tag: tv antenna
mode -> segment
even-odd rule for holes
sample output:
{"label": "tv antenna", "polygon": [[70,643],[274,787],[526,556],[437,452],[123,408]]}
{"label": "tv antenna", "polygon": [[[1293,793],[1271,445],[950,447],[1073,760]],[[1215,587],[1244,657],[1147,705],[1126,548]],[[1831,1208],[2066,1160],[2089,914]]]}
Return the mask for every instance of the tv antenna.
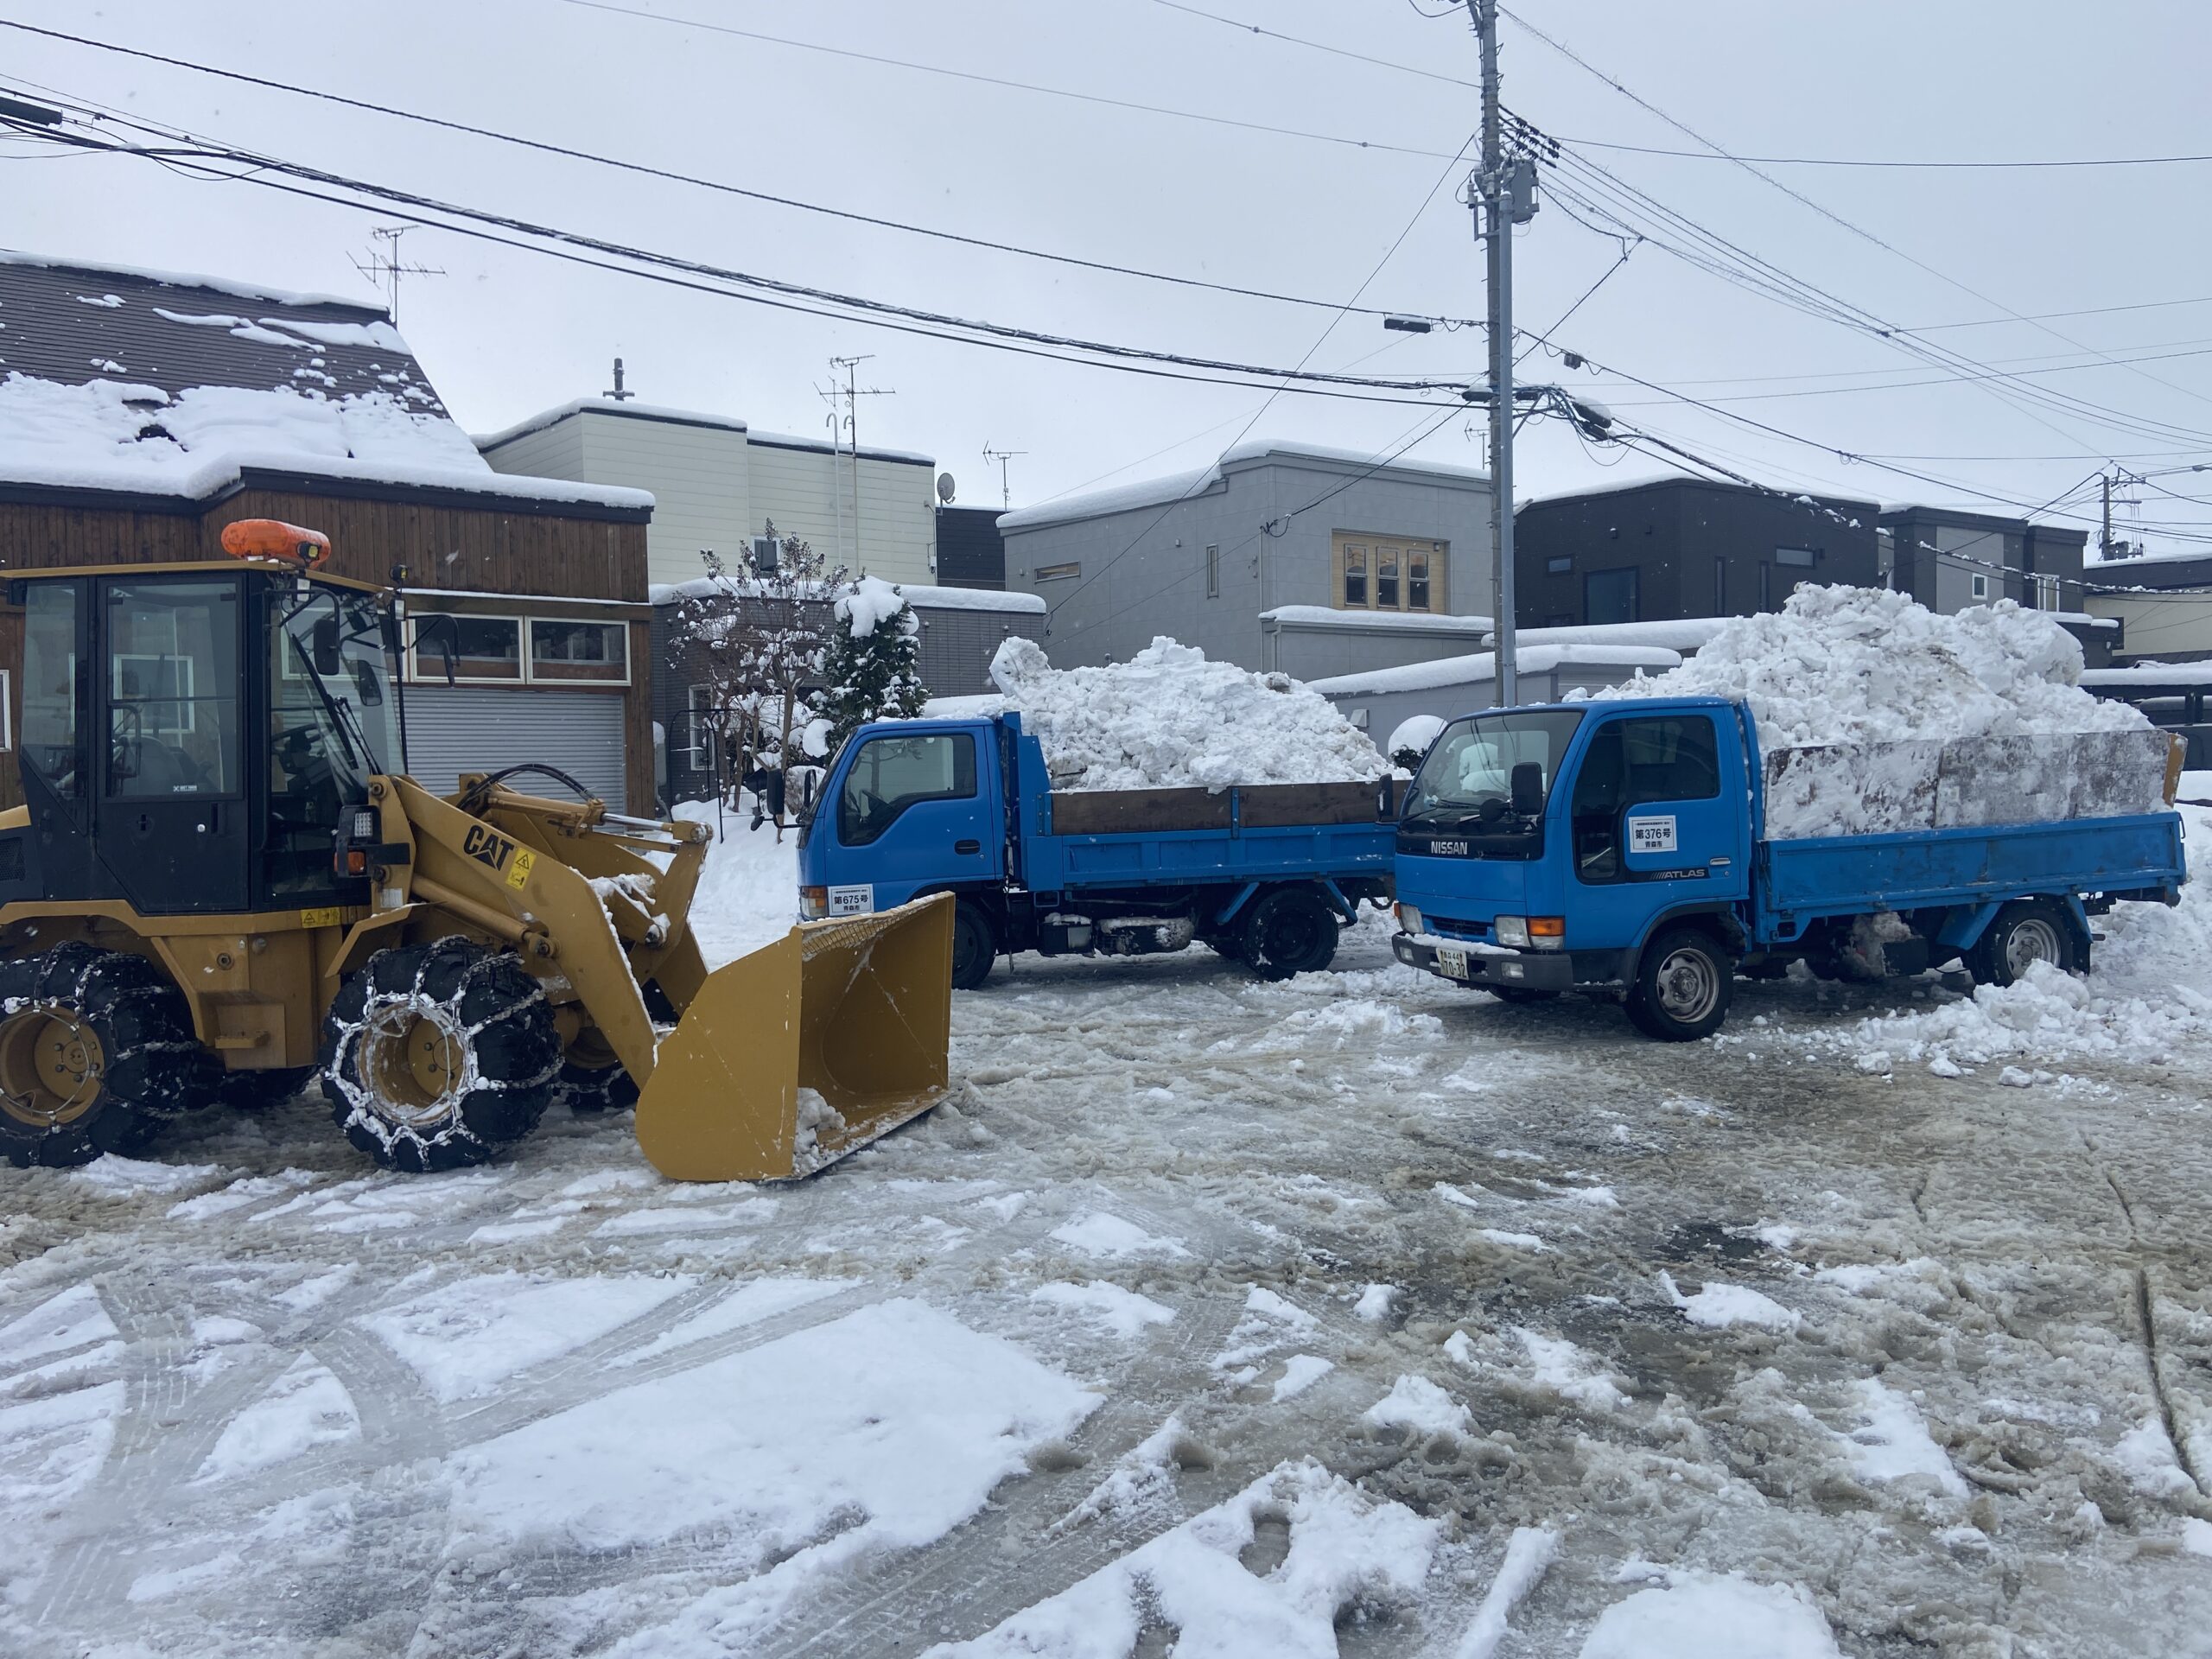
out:
{"label": "tv antenna", "polygon": [[994,461],[999,465],[1001,474],[1002,506],[1010,509],[1010,480],[1007,464],[1011,459],[1025,455],[1028,452],[996,450],[987,443],[982,451],[987,465]]}
{"label": "tv antenna", "polygon": [[388,245],[388,254],[372,247],[365,261],[357,256],[353,261],[357,270],[375,285],[388,291],[387,314],[395,327],[398,324],[400,280],[403,275],[440,276],[448,274],[444,269],[407,264],[401,259],[400,239],[414,226],[374,227],[372,236],[377,241]]}
{"label": "tv antenna", "polygon": [[[839,555],[842,555],[844,504],[836,480],[837,459],[843,451],[838,437],[841,425],[851,445],[852,460],[851,499],[855,565],[861,548],[861,497],[858,472],[857,400],[860,397],[895,395],[895,389],[857,387],[856,366],[873,359],[873,353],[830,359],[830,385],[816,390],[832,408],[829,421],[832,439],[833,463],[832,492],[836,513],[836,531]],[[841,401],[844,409],[842,416],[837,412]],[[844,384],[838,385],[841,370]]]}

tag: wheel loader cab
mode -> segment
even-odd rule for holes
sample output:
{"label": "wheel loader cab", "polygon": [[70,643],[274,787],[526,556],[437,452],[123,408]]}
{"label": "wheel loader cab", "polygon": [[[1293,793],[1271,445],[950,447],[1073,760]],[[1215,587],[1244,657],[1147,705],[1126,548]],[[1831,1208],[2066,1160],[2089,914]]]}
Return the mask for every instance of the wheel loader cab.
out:
{"label": "wheel loader cab", "polygon": [[123,899],[143,915],[215,914],[368,904],[368,880],[334,869],[334,846],[346,809],[367,804],[370,778],[404,771],[400,709],[388,615],[372,590],[325,577],[241,566],[23,577],[9,584],[24,612],[23,689],[19,757],[29,824],[0,832],[0,901]]}

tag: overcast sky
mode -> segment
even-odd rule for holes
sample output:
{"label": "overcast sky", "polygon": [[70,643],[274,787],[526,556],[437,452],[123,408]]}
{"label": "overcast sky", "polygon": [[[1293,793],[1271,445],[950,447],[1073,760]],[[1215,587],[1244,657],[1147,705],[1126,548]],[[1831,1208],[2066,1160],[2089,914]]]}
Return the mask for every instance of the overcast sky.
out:
{"label": "overcast sky", "polygon": [[[0,0],[0,16],[962,235],[1342,304],[1375,273],[1361,304],[1479,318],[1480,262],[1450,157],[1477,123],[1476,54],[1464,11],[1433,0],[1191,0],[1199,10],[1386,60],[1388,67],[1235,29],[1160,0],[1040,3],[722,0],[384,0],[375,6],[160,0]],[[1591,359],[1822,444],[1933,475],[1923,483],[1763,433],[1536,350],[1522,372],[1567,382],[1634,423],[1774,485],[2003,509],[1971,491],[2031,505],[2059,496],[2112,457],[2143,471],[2212,461],[2212,238],[2202,211],[2212,165],[2006,171],[1765,168],[1811,206],[1726,162],[1586,148],[1578,153],[1671,211],[1678,246],[1707,232],[1896,327],[1983,323],[1921,337],[2001,376],[1901,387],[1942,374],[1869,333],[1776,304],[1646,242],[1557,334]],[[999,501],[983,446],[1011,450],[1014,504],[1205,463],[1242,431],[1386,452],[1438,418],[1416,408],[1202,386],[1027,358],[696,294],[425,229],[404,250],[448,274],[404,287],[400,325],[461,422],[481,433],[605,387],[618,353],[641,398],[822,436],[830,356],[865,353],[861,439],[934,455],[969,505]],[[1376,318],[1181,289],[822,218],[0,29],[0,76],[298,162],[658,251],[960,315],[1211,358],[1380,373],[1478,376],[1479,331],[1391,335]],[[1796,5],[1766,0],[1519,0],[1521,15],[1663,111],[1740,156],[1991,161],[2212,153],[2201,75],[2212,54],[2212,9],[2185,0],[2064,7],[2042,0]],[[395,216],[181,177],[138,158],[54,158],[3,142],[2,243],[22,249],[369,297],[353,262]],[[1508,105],[1566,140],[1694,149],[1693,141],[1509,21],[1503,60]],[[1551,197],[1516,243],[1518,322],[1543,331],[1618,261],[1621,245]],[[1660,471],[1538,421],[1519,447],[1524,496]],[[687,20],[1179,112],[1160,114],[742,37]],[[1413,454],[1480,465],[1482,424],[1448,417]],[[2209,509],[2145,490],[2145,519],[2202,524]],[[2007,314],[2152,307],[2027,324]],[[2179,494],[2212,496],[2212,477],[2158,480]],[[1567,185],[1589,203],[1607,188],[1585,171]]]}

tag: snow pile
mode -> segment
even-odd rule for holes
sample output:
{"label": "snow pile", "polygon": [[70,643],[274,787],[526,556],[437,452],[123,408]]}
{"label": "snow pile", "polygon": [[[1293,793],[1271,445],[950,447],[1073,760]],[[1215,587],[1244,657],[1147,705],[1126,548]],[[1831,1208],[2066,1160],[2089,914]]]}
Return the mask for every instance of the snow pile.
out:
{"label": "snow pile", "polygon": [[1094,790],[1375,780],[1389,772],[1389,762],[1324,698],[1284,676],[1250,673],[1162,636],[1126,663],[1057,671],[1037,644],[1017,637],[1003,642],[991,663],[992,678],[1041,743],[1055,788]]}
{"label": "snow pile", "polygon": [[[1977,986],[1971,995],[1925,1011],[1867,1018],[1844,1039],[1858,1049],[1859,1069],[1877,1073],[1903,1064],[1923,1065],[1939,1076],[1955,1077],[1974,1068],[2011,1059],[2102,1058],[2153,1063],[2165,1060],[2178,1045],[2212,1037],[2212,992],[2204,986],[2203,964],[2212,958],[2212,885],[2200,878],[2183,884],[2177,906],[2123,901],[2094,922],[2103,938],[2094,947],[2092,976],[2080,980],[2040,963],[2011,987]],[[2190,846],[2212,843],[2212,809],[2179,806]]]}
{"label": "snow pile", "polygon": [[853,639],[871,638],[878,626],[895,620],[901,632],[918,633],[920,626],[901,588],[879,577],[862,575],[834,605],[835,616]]}
{"label": "snow pile", "polygon": [[1736,1573],[1723,1574],[1649,1568],[1665,1580],[1663,1587],[1646,1588],[1607,1608],[1580,1650],[1580,1659],[1838,1659],[1839,1650],[1826,1619],[1807,1592],[1796,1586],[1761,1585]]}
{"label": "snow pile", "polygon": [[[1097,1659],[1134,1652],[1149,1624],[1172,1627],[1175,1653],[1249,1659],[1332,1659],[1339,1651],[1337,1624],[1351,1608],[1381,1610],[1410,1603],[1422,1589],[1443,1526],[1393,1501],[1374,1498],[1310,1459],[1280,1466],[1227,1502],[1194,1517],[969,1642],[933,1647],[924,1659]],[[1268,1517],[1287,1517],[1290,1540],[1285,1559],[1262,1576],[1239,1560]]]}
{"label": "snow pile", "polygon": [[1667,672],[1615,688],[1613,697],[1719,695],[1744,702],[1753,714],[1764,757],[1768,834],[1778,839],[2135,813],[2162,809],[2168,742],[2139,711],[2081,690],[2081,647],[2051,617],[2004,601],[1942,617],[1900,593],[1808,586],[1793,594],[1782,612],[1731,620],[1694,658]]}
{"label": "snow pile", "polygon": [[[798,920],[798,835],[788,827],[779,838],[772,824],[752,830],[749,812],[723,812],[720,815],[721,838],[710,842],[690,911],[690,925],[710,969],[779,939]],[[714,802],[677,804],[671,815],[677,818],[714,825],[718,818]]]}

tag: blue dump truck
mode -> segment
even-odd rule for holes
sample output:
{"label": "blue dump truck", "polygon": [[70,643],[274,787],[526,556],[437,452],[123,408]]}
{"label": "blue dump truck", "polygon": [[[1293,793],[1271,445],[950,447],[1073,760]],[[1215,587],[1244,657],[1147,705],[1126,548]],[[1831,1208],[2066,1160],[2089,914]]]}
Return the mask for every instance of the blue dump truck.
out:
{"label": "blue dump truck", "polygon": [[981,985],[1001,953],[1131,955],[1180,950],[1196,940],[1270,978],[1325,969],[1360,900],[1386,901],[1391,871],[1393,786],[1385,782],[1055,792],[1039,741],[1008,712],[992,718],[887,721],[862,726],[844,745],[801,810],[800,909],[807,919],[880,912],[937,892],[957,895],[952,982],[963,989]]}
{"label": "blue dump truck", "polygon": [[[1696,1040],[1722,1025],[1737,973],[1777,975],[1799,958],[1823,972],[1855,960],[1864,976],[1915,973],[1961,956],[1978,982],[2008,984],[2039,959],[2073,973],[2088,970],[2092,914],[2120,899],[2177,903],[2185,874],[2181,818],[2170,810],[2083,817],[2058,767],[2037,766],[2036,745],[2087,748],[2088,791],[2124,772],[2113,798],[2145,798],[2139,780],[2164,768],[2169,802],[2176,774],[2159,734],[2126,733],[2074,740],[1989,739],[1985,766],[1954,754],[1948,784],[1927,764],[1916,815],[1929,825],[1891,833],[1775,836],[1758,738],[1750,710],[1727,699],[1613,699],[1495,711],[1457,720],[1437,737],[1408,792],[1395,834],[1399,960],[1511,1001],[1539,1001],[1579,984],[1620,986],[1633,1024],[1658,1039]],[[1829,784],[1839,795],[1866,794],[1900,771],[1872,749],[1835,753]]]}

